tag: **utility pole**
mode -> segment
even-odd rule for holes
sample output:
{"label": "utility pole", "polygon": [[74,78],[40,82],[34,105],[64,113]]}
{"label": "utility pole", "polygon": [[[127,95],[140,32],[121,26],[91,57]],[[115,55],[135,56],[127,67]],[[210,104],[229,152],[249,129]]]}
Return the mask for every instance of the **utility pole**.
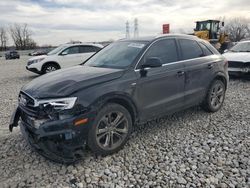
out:
{"label": "utility pole", "polygon": [[126,38],[130,38],[130,33],[129,22],[127,20],[126,25]]}
{"label": "utility pole", "polygon": [[136,17],[134,20],[134,38],[138,38],[139,36],[138,24],[138,20]]}

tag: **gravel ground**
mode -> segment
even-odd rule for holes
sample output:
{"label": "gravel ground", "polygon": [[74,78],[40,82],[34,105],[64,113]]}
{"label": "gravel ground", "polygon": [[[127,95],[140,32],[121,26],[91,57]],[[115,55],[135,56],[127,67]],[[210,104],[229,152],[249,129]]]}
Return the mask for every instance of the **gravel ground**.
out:
{"label": "gravel ground", "polygon": [[17,102],[17,95],[22,85],[33,79],[37,76],[25,70],[25,63],[28,57],[24,57],[19,60],[12,60],[6,61],[1,57],[0,62],[0,93],[1,97],[0,106],[0,187],[118,187],[231,187],[250,187],[250,81],[238,80],[231,80],[227,93],[224,107],[218,112],[213,114],[207,113],[196,107],[161,119],[157,121],[137,126],[123,150],[111,156],[97,158],[88,151],[85,159],[76,164],[68,166],[50,162],[31,150],[17,128],[10,135],[7,128],[11,113]]}

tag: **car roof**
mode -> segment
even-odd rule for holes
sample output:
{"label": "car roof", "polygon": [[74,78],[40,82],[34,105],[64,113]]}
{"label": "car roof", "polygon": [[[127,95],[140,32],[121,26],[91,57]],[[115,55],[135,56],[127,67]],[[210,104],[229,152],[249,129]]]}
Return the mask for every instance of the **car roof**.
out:
{"label": "car roof", "polygon": [[127,39],[122,39],[118,41],[131,41],[131,42],[135,41],[139,41],[152,42],[158,39],[165,38],[176,38],[187,39],[200,40],[199,38],[193,35],[181,34],[159,34],[161,35],[153,36],[142,37]]}
{"label": "car roof", "polygon": [[78,45],[86,46],[84,45],[88,46],[92,46],[103,47],[103,45],[95,43],[65,43],[67,44],[63,44],[61,45],[66,47],[75,46],[80,46]]}

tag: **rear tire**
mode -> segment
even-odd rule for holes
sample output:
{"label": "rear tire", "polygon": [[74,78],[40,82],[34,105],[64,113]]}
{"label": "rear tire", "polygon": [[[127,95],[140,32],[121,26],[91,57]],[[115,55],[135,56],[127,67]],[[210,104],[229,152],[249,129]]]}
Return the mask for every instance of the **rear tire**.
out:
{"label": "rear tire", "polygon": [[209,88],[205,98],[204,101],[201,106],[205,111],[210,112],[215,112],[219,110],[222,106],[224,102],[225,96],[226,87],[224,83],[220,80],[214,80],[210,86],[210,88]]}
{"label": "rear tire", "polygon": [[47,63],[49,64],[45,64],[42,69],[42,74],[44,74],[55,71],[59,69],[58,65],[57,65],[53,63]]}
{"label": "rear tire", "polygon": [[92,152],[98,155],[103,155],[105,156],[116,152],[124,146],[127,141],[132,130],[132,119],[130,114],[127,109],[120,105],[115,103],[109,103],[100,109],[89,131],[88,136],[88,145]]}

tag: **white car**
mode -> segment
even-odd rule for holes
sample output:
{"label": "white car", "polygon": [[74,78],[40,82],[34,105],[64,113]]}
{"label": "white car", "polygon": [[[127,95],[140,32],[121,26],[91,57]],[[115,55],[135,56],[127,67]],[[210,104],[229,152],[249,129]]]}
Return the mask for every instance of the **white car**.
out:
{"label": "white car", "polygon": [[58,69],[64,68],[72,66],[81,64],[82,63],[95,53],[103,48],[103,46],[99,44],[93,44],[89,43],[83,44],[84,43],[80,43],[76,44],[65,44],[58,47],[51,51],[46,55],[37,56],[30,59],[28,61],[26,68],[28,70],[39,74],[43,74],[54,71]]}
{"label": "white car", "polygon": [[230,49],[223,54],[223,55],[228,61],[228,69],[229,75],[240,76],[249,76],[250,78],[250,41],[244,41],[238,43]]}

